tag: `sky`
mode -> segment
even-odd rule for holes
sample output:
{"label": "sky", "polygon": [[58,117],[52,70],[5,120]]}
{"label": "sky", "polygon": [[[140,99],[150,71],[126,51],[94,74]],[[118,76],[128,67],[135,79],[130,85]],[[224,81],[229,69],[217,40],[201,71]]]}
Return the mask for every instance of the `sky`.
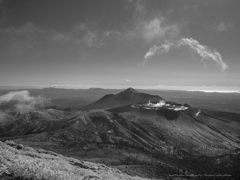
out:
{"label": "sky", "polygon": [[240,91],[240,34],[240,21],[239,0],[123,0],[10,0],[0,0],[0,86],[32,86],[41,87],[50,86],[64,88],[87,88],[91,87],[114,88],[132,87],[150,89],[176,89],[197,90],[204,89],[211,90]]}

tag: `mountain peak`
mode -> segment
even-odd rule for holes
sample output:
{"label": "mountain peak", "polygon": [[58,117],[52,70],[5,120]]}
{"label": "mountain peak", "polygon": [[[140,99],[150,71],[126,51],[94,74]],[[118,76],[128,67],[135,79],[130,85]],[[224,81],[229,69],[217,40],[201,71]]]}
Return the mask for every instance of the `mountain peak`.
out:
{"label": "mountain peak", "polygon": [[122,92],[126,93],[140,93],[138,91],[130,87],[128,88]]}
{"label": "mountain peak", "polygon": [[154,100],[157,101],[162,100],[162,98],[156,95],[152,95],[140,92],[130,87],[122,91],[115,95],[112,94],[106,95],[94,103],[82,108],[83,110],[90,109],[102,109],[111,108],[129,105],[132,104],[147,102],[150,100]]}
{"label": "mountain peak", "polygon": [[121,101],[131,101],[138,98],[141,93],[134,89],[130,87],[130,88],[127,89],[117,94],[114,99],[117,100],[117,99]]}

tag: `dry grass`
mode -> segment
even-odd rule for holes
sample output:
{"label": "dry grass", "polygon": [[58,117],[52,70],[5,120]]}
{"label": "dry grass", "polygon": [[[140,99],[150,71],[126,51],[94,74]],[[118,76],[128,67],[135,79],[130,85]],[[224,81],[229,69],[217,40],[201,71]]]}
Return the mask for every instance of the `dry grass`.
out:
{"label": "dry grass", "polygon": [[48,153],[46,154],[47,151],[37,151],[31,148],[27,148],[21,145],[17,145],[11,141],[7,141],[6,143],[0,142],[0,179],[8,176],[16,178],[24,179],[45,180],[81,180],[88,179],[88,177],[95,177],[95,179],[108,180],[142,180],[143,178],[136,177],[132,177],[121,172],[121,171],[111,168],[105,166],[105,165],[86,162],[82,162],[78,160],[71,158],[67,158],[60,155]]}

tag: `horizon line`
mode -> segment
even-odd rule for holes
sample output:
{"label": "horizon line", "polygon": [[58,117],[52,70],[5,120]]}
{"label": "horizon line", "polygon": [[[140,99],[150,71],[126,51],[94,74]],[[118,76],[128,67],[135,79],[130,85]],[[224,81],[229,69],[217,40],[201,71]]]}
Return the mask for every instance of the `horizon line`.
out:
{"label": "horizon line", "polygon": [[68,84],[48,85],[29,85],[11,84],[8,84],[4,85],[0,85],[0,90],[17,90],[22,89],[20,90],[29,89],[42,89],[46,88],[67,89],[71,89],[75,90],[80,89],[92,89],[96,88],[107,89],[125,89],[130,88],[146,90],[157,90],[176,91],[184,91],[195,92],[216,93],[240,93],[240,87],[229,86],[215,86],[217,85],[209,86],[173,86],[167,85],[147,86],[113,86],[89,85],[82,85],[76,84],[72,85]]}

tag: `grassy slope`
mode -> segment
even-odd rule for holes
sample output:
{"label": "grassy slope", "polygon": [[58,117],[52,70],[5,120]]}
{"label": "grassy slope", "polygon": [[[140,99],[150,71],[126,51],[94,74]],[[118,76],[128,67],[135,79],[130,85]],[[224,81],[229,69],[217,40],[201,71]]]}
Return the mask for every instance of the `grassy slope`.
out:
{"label": "grassy slope", "polygon": [[120,179],[125,180],[141,180],[144,178],[136,177],[132,177],[128,175],[124,174],[120,171],[106,166],[101,164],[97,164],[93,163],[80,161],[72,158],[68,158],[58,154],[48,151],[40,149],[36,150],[32,148],[24,146],[20,144],[16,144],[11,141],[0,142],[0,179],[16,179],[57,180],[80,180],[80,179],[84,180],[89,179],[116,180]]}

